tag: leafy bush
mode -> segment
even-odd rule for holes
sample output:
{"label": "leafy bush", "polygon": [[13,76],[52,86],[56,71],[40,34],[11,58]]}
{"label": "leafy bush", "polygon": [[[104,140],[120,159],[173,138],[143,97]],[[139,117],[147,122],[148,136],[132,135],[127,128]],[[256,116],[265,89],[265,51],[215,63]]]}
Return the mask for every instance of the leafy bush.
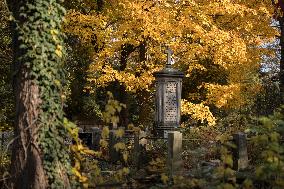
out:
{"label": "leafy bush", "polygon": [[283,144],[284,122],[284,115],[283,113],[284,109],[284,105],[283,107],[276,111],[273,115],[266,117],[262,117],[259,119],[260,125],[254,127],[249,131],[255,134],[255,135],[252,139],[253,144],[255,145],[256,149],[260,149],[258,163],[255,170],[255,178],[260,186],[260,187],[273,188],[284,188],[284,148]]}

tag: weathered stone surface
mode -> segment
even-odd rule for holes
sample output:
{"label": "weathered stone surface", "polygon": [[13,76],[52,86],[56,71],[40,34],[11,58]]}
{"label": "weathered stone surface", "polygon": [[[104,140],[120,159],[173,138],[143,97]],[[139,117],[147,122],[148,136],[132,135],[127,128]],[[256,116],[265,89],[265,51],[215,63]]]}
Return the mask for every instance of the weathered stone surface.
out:
{"label": "weathered stone surface", "polygon": [[233,140],[236,146],[236,147],[233,151],[233,167],[234,169],[239,171],[240,170],[246,169],[248,166],[248,160],[247,145],[246,134],[240,132],[233,135]]}
{"label": "weathered stone surface", "polygon": [[84,131],[80,126],[78,129],[79,134],[80,133],[84,132]]}
{"label": "weathered stone surface", "polygon": [[93,127],[92,126],[91,131],[93,134],[93,140],[92,149],[98,151],[100,148],[101,130],[101,129],[97,127]]}
{"label": "weathered stone surface", "polygon": [[172,177],[172,176],[181,174],[183,170],[182,153],[182,133],[178,131],[170,131],[168,134],[168,153],[167,162],[167,166],[169,173],[170,176]]}
{"label": "weathered stone surface", "polygon": [[169,48],[166,52],[167,54],[167,62],[166,67],[162,70],[158,72],[154,73],[156,80],[156,104],[155,123],[156,127],[155,130],[157,135],[163,137],[164,131],[171,130],[175,130],[179,127],[180,121],[181,96],[182,84],[182,79],[184,76],[184,74],[171,66],[171,56],[172,52]]}

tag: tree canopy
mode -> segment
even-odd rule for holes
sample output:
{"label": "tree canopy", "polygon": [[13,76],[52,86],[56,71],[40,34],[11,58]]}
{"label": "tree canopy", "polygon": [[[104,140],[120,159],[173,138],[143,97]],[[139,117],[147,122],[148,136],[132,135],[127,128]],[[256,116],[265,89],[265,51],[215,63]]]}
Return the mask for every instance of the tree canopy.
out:
{"label": "tree canopy", "polygon": [[[272,41],[279,32],[271,26],[271,22],[274,9],[270,0],[262,1],[251,0],[247,1],[238,0],[234,1],[200,1],[196,0],[178,1],[159,0],[155,1],[142,1],[124,0],[122,1],[105,1],[103,5],[93,1],[87,1],[79,6],[74,6],[69,11],[66,17],[65,31],[70,35],[77,36],[82,44],[94,44],[90,55],[92,63],[89,67],[89,81],[97,86],[106,87],[115,81],[124,86],[129,93],[138,93],[142,91],[151,91],[154,79],[152,73],[162,68],[165,63],[165,56],[162,51],[167,46],[173,49],[175,66],[184,71],[187,77],[184,82],[183,102],[183,112],[190,115],[199,120],[207,120],[210,124],[214,124],[214,118],[209,109],[213,107],[229,109],[244,107],[252,104],[254,96],[260,88],[258,76],[261,58],[265,54],[271,56],[274,52],[262,47],[261,45]],[[75,3],[71,0],[70,4]]]}

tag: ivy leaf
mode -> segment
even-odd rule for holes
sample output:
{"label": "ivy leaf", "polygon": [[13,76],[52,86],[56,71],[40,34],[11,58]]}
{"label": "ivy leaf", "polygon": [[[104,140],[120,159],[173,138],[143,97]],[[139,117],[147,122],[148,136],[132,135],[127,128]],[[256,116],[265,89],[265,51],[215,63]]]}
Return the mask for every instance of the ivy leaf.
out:
{"label": "ivy leaf", "polygon": [[58,49],[57,50],[56,48],[55,53],[58,57],[62,58],[62,51]]}
{"label": "ivy leaf", "polygon": [[161,175],[161,179],[163,183],[163,184],[167,184],[167,183],[169,180],[168,176],[166,174],[162,173]]}

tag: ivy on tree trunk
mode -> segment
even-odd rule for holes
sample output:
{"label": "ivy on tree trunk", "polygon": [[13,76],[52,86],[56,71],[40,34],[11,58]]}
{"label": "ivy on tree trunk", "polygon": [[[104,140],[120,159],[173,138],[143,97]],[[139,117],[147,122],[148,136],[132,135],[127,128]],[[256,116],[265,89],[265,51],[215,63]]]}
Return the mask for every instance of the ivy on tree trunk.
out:
{"label": "ivy on tree trunk", "polygon": [[68,135],[69,124],[64,117],[63,108],[63,87],[64,75],[62,67],[62,61],[64,53],[63,42],[63,36],[61,30],[61,25],[65,11],[58,0],[8,0],[9,7],[13,14],[14,20],[14,38],[13,42],[14,50],[14,91],[16,95],[16,119],[14,132],[15,136],[12,153],[12,162],[10,173],[11,177],[10,182],[10,188],[71,188],[70,182],[71,170],[70,161],[67,148],[63,141]]}

